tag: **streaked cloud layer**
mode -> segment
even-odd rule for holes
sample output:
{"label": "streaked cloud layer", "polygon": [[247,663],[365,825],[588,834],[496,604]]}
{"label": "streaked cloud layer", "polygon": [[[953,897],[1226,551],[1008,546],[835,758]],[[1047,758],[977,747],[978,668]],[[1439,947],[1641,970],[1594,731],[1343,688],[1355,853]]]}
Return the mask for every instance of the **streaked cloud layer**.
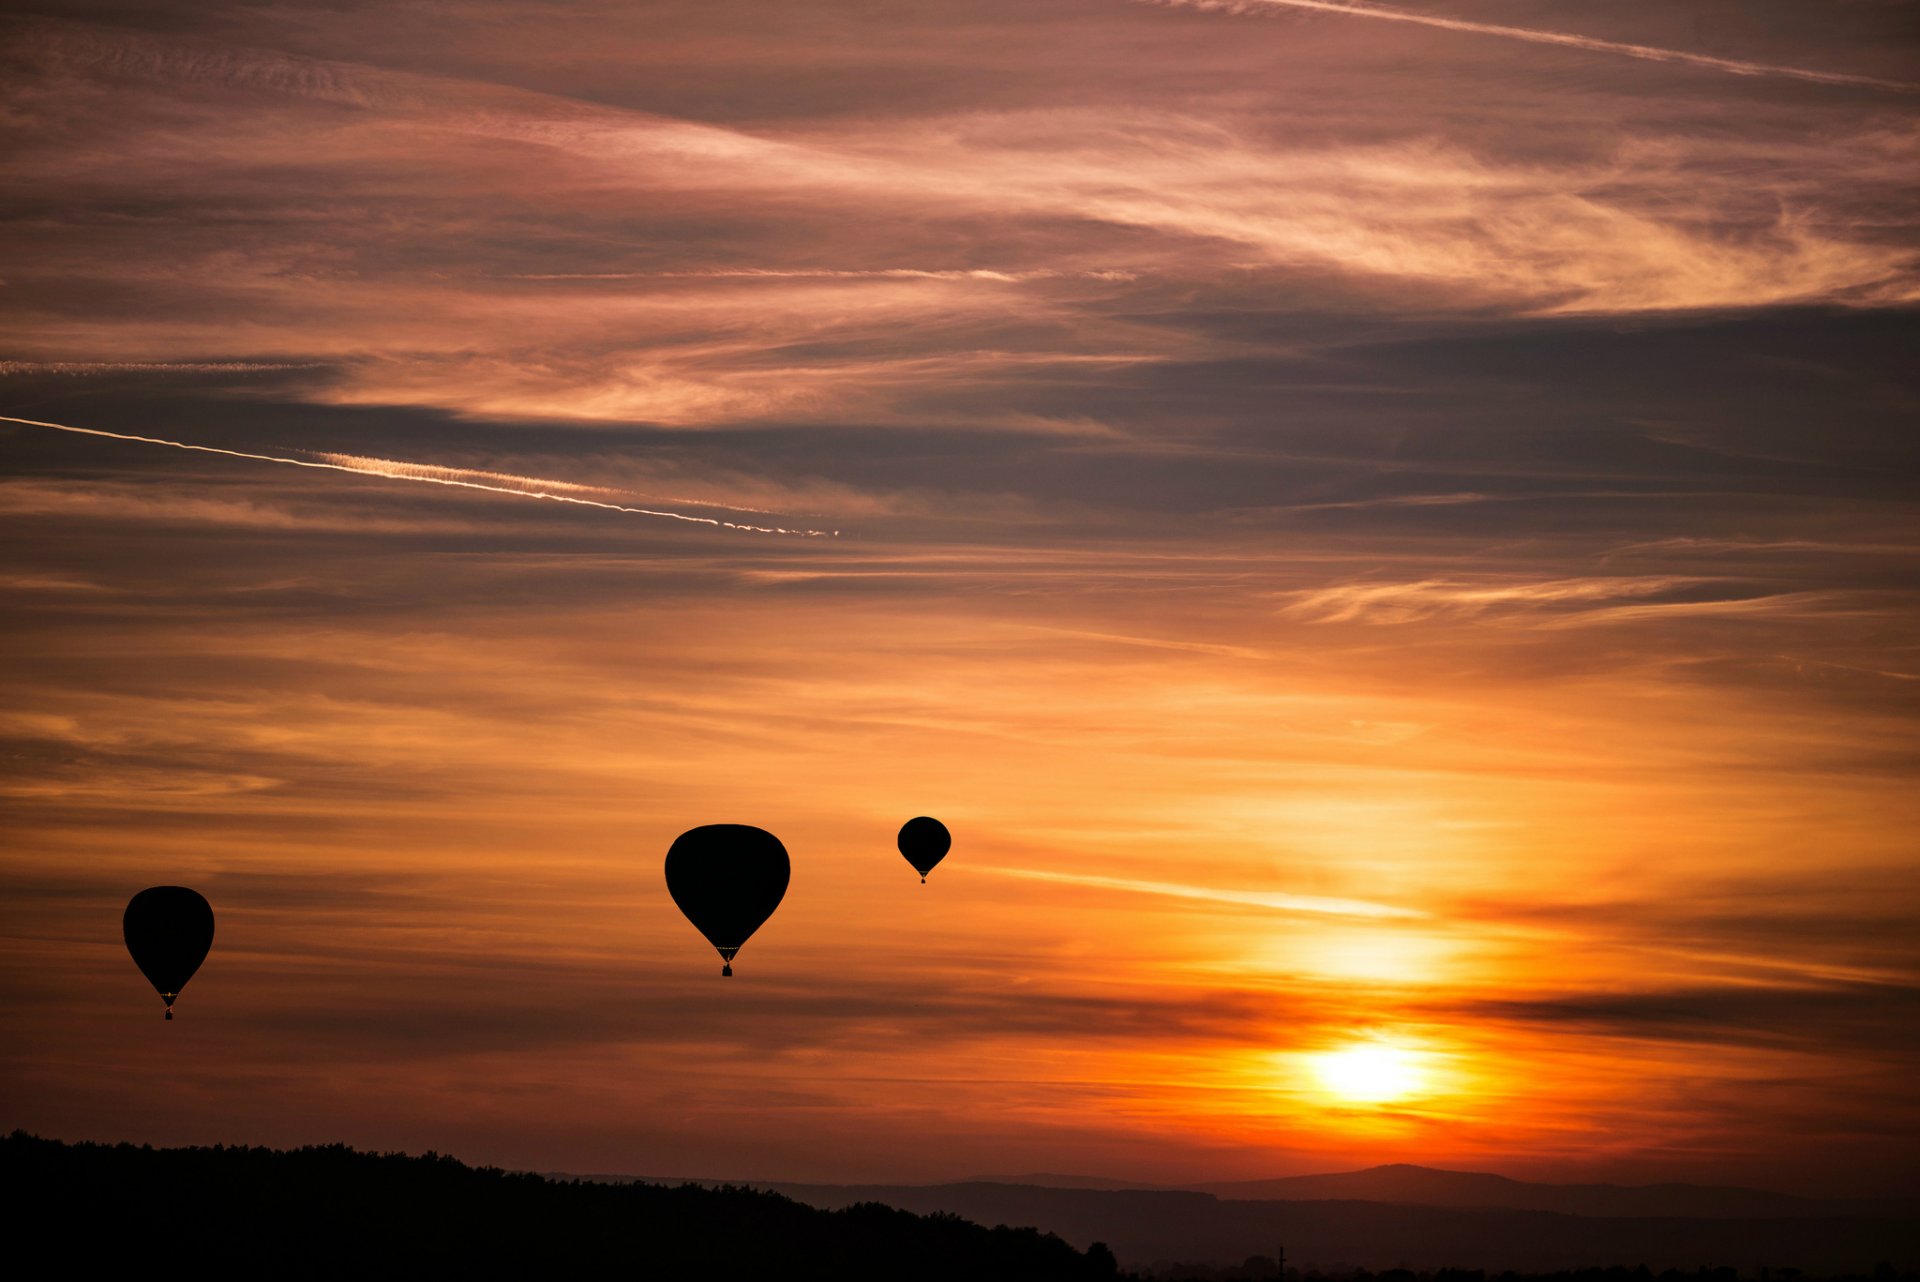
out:
{"label": "streaked cloud layer", "polygon": [[[0,292],[0,585],[7,593],[4,923],[9,1121],[72,1137],[363,1142],[551,1169],[868,1179],[1041,1169],[1217,1179],[1398,1159],[1576,1178],[1697,1178],[1882,1191],[1914,1178],[1916,717],[1915,166],[1914,44],[1896,6],[1463,0],[1446,5],[1036,3],[125,5],[33,5],[3,27],[9,161]],[[795,890],[724,989],[658,879],[672,836],[708,821],[764,823],[796,853]],[[142,884],[197,884],[222,914],[217,953],[167,1028],[118,949],[118,908]],[[1329,1102],[1312,1057],[1383,1040],[1423,1054],[1430,1088],[1390,1109]],[[924,889],[891,849],[899,822],[923,812],[950,823],[957,850]]]}

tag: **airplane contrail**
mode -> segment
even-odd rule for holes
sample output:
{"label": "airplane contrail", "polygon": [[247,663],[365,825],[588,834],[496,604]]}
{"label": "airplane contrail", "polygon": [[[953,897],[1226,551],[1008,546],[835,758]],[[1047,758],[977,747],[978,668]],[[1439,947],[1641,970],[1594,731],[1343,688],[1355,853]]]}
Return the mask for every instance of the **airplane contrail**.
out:
{"label": "airplane contrail", "polygon": [[626,492],[613,488],[520,475],[331,452],[300,450],[305,456],[367,474],[399,479],[436,479],[473,480],[528,491],[552,491],[570,494],[593,494],[618,495]]}
{"label": "airplane contrail", "polygon": [[242,361],[186,362],[51,362],[0,360],[0,375],[45,374],[72,375],[106,373],[245,373],[319,368],[321,363],[249,362]]}
{"label": "airplane contrail", "polygon": [[1739,75],[1782,77],[1823,84],[1865,87],[1905,93],[1920,92],[1920,83],[1740,60],[1559,32],[1472,21],[1355,0],[1350,3],[1343,0],[1145,0],[1170,7],[1184,7],[1249,14],[1272,8],[1300,9],[1399,22],[1464,33],[1484,35],[1710,69]]}
{"label": "airplane contrail", "polygon": [[[676,512],[635,507],[552,491],[583,488],[569,483],[480,472],[469,469],[449,469],[348,455],[322,454],[313,459],[289,458],[2,415],[0,421],[116,440],[155,445],[262,462],[478,490],[577,505],[752,533],[809,537],[834,537],[840,532],[752,525]],[[469,476],[480,475],[552,488],[522,488],[446,475],[436,475],[432,472],[452,472]]]}
{"label": "airplane contrail", "polygon": [[993,269],[930,269],[908,268],[857,269],[778,269],[744,268],[673,271],[515,273],[507,279],[538,281],[576,281],[654,279],[894,279],[966,280],[1008,283],[1057,279],[1091,279],[1111,281],[1132,281],[1138,278],[1134,272],[1115,270],[1068,271],[1053,269],[1004,271]]}
{"label": "airplane contrail", "polygon": [[521,491],[546,490],[575,494],[626,495],[734,511],[778,516],[779,510],[732,503],[714,503],[691,497],[642,493],[617,488],[434,464],[425,464],[332,452],[301,450],[301,454],[326,462],[336,463],[367,474],[403,479],[426,479],[437,478],[472,479],[511,486]]}

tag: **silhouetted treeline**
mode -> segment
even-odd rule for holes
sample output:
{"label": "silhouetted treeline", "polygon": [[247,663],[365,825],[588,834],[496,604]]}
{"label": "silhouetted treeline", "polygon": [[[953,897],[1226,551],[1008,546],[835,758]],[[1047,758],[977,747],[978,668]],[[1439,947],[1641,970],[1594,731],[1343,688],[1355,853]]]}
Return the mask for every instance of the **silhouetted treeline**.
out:
{"label": "silhouetted treeline", "polygon": [[56,1142],[17,1132],[0,1142],[0,1180],[11,1192],[7,1208],[14,1277],[21,1258],[43,1261],[44,1276],[101,1277],[110,1269],[192,1277],[374,1278],[619,1276],[716,1282],[798,1279],[1059,1282],[1114,1278],[1113,1256],[1098,1244],[1085,1254],[1036,1229],[985,1228],[952,1215],[921,1216],[872,1203],[823,1212],[776,1194],[742,1188],[565,1182],[465,1165],[449,1157],[362,1153],[341,1145],[285,1150],[218,1146],[174,1149]]}

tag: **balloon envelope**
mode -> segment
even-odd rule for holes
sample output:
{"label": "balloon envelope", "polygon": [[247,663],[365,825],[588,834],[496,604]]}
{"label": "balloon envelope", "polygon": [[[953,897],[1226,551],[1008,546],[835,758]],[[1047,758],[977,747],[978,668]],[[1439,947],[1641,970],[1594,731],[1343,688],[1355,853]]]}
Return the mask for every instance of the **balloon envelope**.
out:
{"label": "balloon envelope", "polygon": [[897,844],[900,852],[921,875],[923,882],[930,871],[945,857],[951,846],[951,835],[943,823],[931,817],[921,816],[909,820],[898,833]]}
{"label": "balloon envelope", "polygon": [[665,872],[669,893],[683,913],[723,957],[723,975],[731,975],[730,962],[741,946],[771,915],[784,896],[790,881],[790,861],[784,846],[771,833],[753,826],[724,824],[696,827],[676,838],[666,857]]}
{"label": "balloon envelope", "polygon": [[174,999],[206,958],[214,936],[214,914],[206,899],[188,887],[160,886],[142,890],[129,901],[123,916],[123,935],[128,949],[138,967],[164,999],[170,1021]]}

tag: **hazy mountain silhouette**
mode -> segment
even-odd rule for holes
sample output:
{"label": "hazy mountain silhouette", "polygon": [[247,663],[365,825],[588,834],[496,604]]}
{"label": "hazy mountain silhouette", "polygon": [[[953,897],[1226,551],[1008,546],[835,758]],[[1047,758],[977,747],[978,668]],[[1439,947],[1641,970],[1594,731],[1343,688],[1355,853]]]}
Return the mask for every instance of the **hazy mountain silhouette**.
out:
{"label": "hazy mountain silhouette", "polygon": [[1172,1261],[1234,1263],[1284,1247],[1291,1263],[1324,1269],[1461,1268],[1545,1272],[1616,1264],[1691,1271],[1702,1266],[1795,1268],[1814,1274],[1872,1273],[1879,1262],[1920,1260],[1920,1219],[1837,1215],[1785,1215],[1732,1218],[1587,1216],[1541,1210],[1429,1206],[1353,1200],[1235,1200],[1200,1191],[1060,1188],[975,1182],[920,1187],[774,1184],[767,1187],[825,1209],[873,1201],[921,1213],[948,1212],[979,1223],[1033,1225],[1075,1244],[1107,1242],[1125,1267],[1141,1268]]}
{"label": "hazy mountain silhouette", "polygon": [[[1534,1183],[1491,1174],[1394,1164],[1350,1172],[1247,1181],[1202,1183],[1182,1186],[1236,1200],[1354,1200],[1432,1206],[1542,1210],[1585,1216],[1727,1218],[1901,1213],[1902,1209],[1895,1201],[1825,1201],[1756,1189],[1672,1183],[1638,1186]],[[1912,1215],[1920,1204],[1909,1201],[1903,1212]]]}
{"label": "hazy mountain silhouette", "polygon": [[[824,1212],[770,1192],[737,1188],[553,1182],[539,1176],[468,1167],[448,1157],[362,1154],[342,1145],[286,1151],[233,1147],[167,1149],[59,1143],[16,1132],[0,1142],[0,1179],[8,1189],[9,1258],[14,1276],[141,1276],[313,1278],[514,1278],[632,1276],[724,1282],[776,1282],[786,1279],[1077,1282],[1114,1277],[1114,1258],[1102,1248],[1083,1253],[1031,1229],[985,1228],[950,1215],[921,1216],[872,1203]],[[21,1259],[41,1258],[43,1273],[20,1273]]]}
{"label": "hazy mountain silhouette", "polygon": [[979,1175],[954,1183],[983,1183],[1021,1185],[1046,1188],[1106,1190],[1132,1189],[1137,1190],[1154,1190],[1199,1189],[1198,1185],[1183,1185],[1132,1181],[1096,1176],[1049,1173],[1044,1172],[1013,1175]]}
{"label": "hazy mountain silhouette", "polygon": [[1227,1200],[1345,1200],[1462,1208],[1538,1210],[1597,1217],[1728,1218],[1866,1216],[1904,1218],[1920,1216],[1920,1198],[1817,1199],[1752,1188],[1671,1183],[1634,1186],[1607,1184],[1562,1184],[1531,1182],[1488,1173],[1450,1170],[1400,1163],[1344,1172],[1255,1180],[1157,1184],[1069,1174],[996,1175],[975,1177],[962,1183],[1019,1184],[1047,1188],[1183,1190],[1210,1193]]}

